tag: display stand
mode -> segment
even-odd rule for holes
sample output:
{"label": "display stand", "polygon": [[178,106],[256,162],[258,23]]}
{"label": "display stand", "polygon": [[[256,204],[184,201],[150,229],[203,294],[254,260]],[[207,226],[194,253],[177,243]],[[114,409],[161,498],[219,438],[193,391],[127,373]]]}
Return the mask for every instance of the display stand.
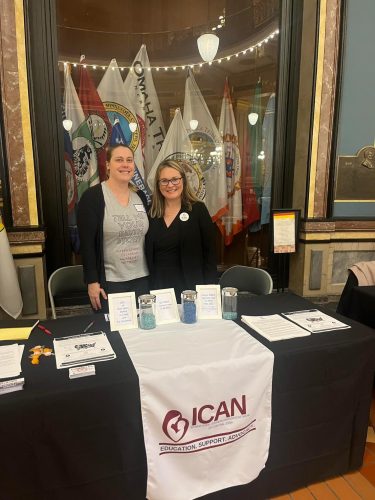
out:
{"label": "display stand", "polygon": [[288,266],[289,261],[288,254],[295,253],[297,248],[299,222],[300,218],[300,210],[290,209],[275,209],[271,211],[272,223],[272,250],[277,260],[277,290],[282,289],[283,293],[287,282]]}

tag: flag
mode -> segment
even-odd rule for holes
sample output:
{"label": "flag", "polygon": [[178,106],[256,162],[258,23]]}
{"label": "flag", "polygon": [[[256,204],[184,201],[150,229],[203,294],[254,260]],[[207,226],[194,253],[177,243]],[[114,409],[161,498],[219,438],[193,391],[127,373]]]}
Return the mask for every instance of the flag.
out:
{"label": "flag", "polygon": [[[141,136],[140,127],[138,123],[134,106],[130,99],[128,94],[124,87],[122,78],[116,60],[112,59],[102,78],[97,90],[108,116],[110,123],[114,124],[117,119],[119,122],[119,126],[126,141],[127,146],[133,151],[135,163],[142,178],[144,178],[143,159],[141,143]],[[134,133],[130,127],[130,123],[132,128],[134,127]]]}
{"label": "flag", "polygon": [[[74,253],[78,254],[80,245],[77,224],[77,205],[78,199],[77,182],[73,160],[73,150],[69,133],[64,127],[64,156],[65,170],[66,186],[67,198],[68,220],[68,227],[72,248]],[[62,105],[62,112],[63,124],[66,117],[64,105]]]}
{"label": "flag", "polygon": [[[183,120],[193,147],[195,155],[199,162],[205,181],[206,192],[204,197],[204,201],[207,207],[213,221],[215,222],[225,214],[228,210],[225,165],[225,158],[223,152],[223,143],[219,132],[213,120],[209,110],[197,85],[190,69],[186,80],[185,89],[184,111]],[[190,123],[193,119],[198,121],[197,127],[193,130]]]}
{"label": "flag", "polygon": [[267,224],[270,220],[270,203],[271,199],[272,177],[273,153],[274,134],[275,114],[275,94],[272,93],[267,104],[262,129],[262,139],[264,155],[264,169],[263,186],[261,202],[261,224]]}
{"label": "flag", "polygon": [[64,106],[67,119],[72,120],[71,135],[73,154],[73,160],[77,184],[78,200],[85,190],[89,187],[98,183],[99,179],[97,164],[97,156],[91,133],[71,77],[69,64],[64,64],[65,72]]}
{"label": "flag", "polygon": [[[110,141],[110,146],[114,146],[120,144],[127,145],[126,139],[121,129],[119,120],[117,119],[114,124],[112,128],[111,136]],[[147,200],[148,205],[150,205],[152,200],[151,199],[150,193],[136,165],[135,166],[134,174],[132,178],[132,182],[137,186],[137,188],[144,192]]]}
{"label": "flag", "polygon": [[129,72],[124,82],[124,87],[134,105],[141,131],[142,139],[142,147],[144,158],[144,163],[145,177],[146,179],[153,165],[163,143],[165,136],[165,131],[163,119],[158,98],[150,69],[150,65],[148,56],[146,46],[142,45],[134,60]]}
{"label": "flag", "polygon": [[[108,145],[111,132],[111,124],[102,102],[87,68],[81,65],[79,70],[80,76],[78,95],[92,138],[96,150],[100,181],[105,180],[107,176],[106,171],[106,148]],[[84,56],[80,58],[83,60]]]}
{"label": "flag", "polygon": [[227,193],[229,209],[229,213],[223,216],[220,221],[219,227],[224,237],[224,241],[225,245],[229,245],[233,241],[233,236],[242,231],[242,210],[241,187],[241,161],[238,143],[238,133],[233,110],[228,81],[226,79],[224,90],[219,126],[219,130],[223,140],[226,169]]}
{"label": "flag", "polygon": [[182,119],[180,109],[176,109],[174,117],[169,128],[162,146],[148,177],[148,183],[152,191],[154,190],[155,180],[155,174],[158,166],[165,160],[176,160],[184,169],[187,179],[192,190],[198,198],[203,201],[205,194],[205,181],[199,164],[193,153],[192,147],[188,133]]}
{"label": "flag", "polygon": [[6,313],[16,319],[21,313],[23,307],[23,303],[21,293],[17,276],[17,272],[11,252],[5,228],[2,222],[1,215],[0,218],[0,306]]}
{"label": "flag", "polygon": [[256,125],[247,124],[248,130],[247,138],[248,140],[248,152],[243,169],[242,199],[243,211],[243,224],[244,228],[255,224],[260,219],[260,215],[258,203],[258,198],[262,190],[256,184],[257,180],[252,176],[259,174],[258,163],[258,156],[261,150],[259,142],[261,137],[260,102],[261,85],[258,81],[255,91],[254,99],[250,109],[251,112],[258,113],[258,119]]}

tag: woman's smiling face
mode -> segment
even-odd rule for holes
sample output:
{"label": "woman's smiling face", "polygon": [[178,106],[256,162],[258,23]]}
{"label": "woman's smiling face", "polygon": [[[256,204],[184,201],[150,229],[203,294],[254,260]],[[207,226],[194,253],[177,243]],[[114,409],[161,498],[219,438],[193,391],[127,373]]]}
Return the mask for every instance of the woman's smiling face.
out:
{"label": "woman's smiling face", "polygon": [[133,154],[132,150],[125,146],[120,146],[115,148],[112,152],[111,158],[107,164],[107,168],[109,171],[109,175],[112,180],[120,182],[129,182],[133,176],[135,167]]}
{"label": "woman's smiling face", "polygon": [[176,169],[167,166],[161,169],[158,181],[159,188],[161,193],[166,200],[172,200],[180,198],[182,194],[183,188],[183,180],[180,173]]}

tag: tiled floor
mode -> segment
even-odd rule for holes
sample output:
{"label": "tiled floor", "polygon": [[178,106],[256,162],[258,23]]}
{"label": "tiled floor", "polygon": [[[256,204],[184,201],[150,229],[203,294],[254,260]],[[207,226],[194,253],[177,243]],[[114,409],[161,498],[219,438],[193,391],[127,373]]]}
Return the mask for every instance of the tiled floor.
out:
{"label": "tiled floor", "polygon": [[[363,464],[360,470],[320,483],[313,484],[307,487],[278,497],[275,497],[271,500],[303,500],[307,499],[326,500],[336,499],[343,500],[353,500],[358,499],[371,500],[375,500],[375,433],[372,427],[369,427],[368,436],[365,451]],[[371,420],[375,425],[375,393],[374,393],[371,410]]]}

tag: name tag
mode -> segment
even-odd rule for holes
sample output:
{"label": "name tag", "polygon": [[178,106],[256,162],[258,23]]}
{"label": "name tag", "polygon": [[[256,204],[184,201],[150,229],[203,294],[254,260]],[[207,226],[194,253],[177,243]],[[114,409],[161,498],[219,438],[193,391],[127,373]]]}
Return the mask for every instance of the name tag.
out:
{"label": "name tag", "polygon": [[146,212],[145,208],[143,204],[134,204],[134,206],[137,212]]}

